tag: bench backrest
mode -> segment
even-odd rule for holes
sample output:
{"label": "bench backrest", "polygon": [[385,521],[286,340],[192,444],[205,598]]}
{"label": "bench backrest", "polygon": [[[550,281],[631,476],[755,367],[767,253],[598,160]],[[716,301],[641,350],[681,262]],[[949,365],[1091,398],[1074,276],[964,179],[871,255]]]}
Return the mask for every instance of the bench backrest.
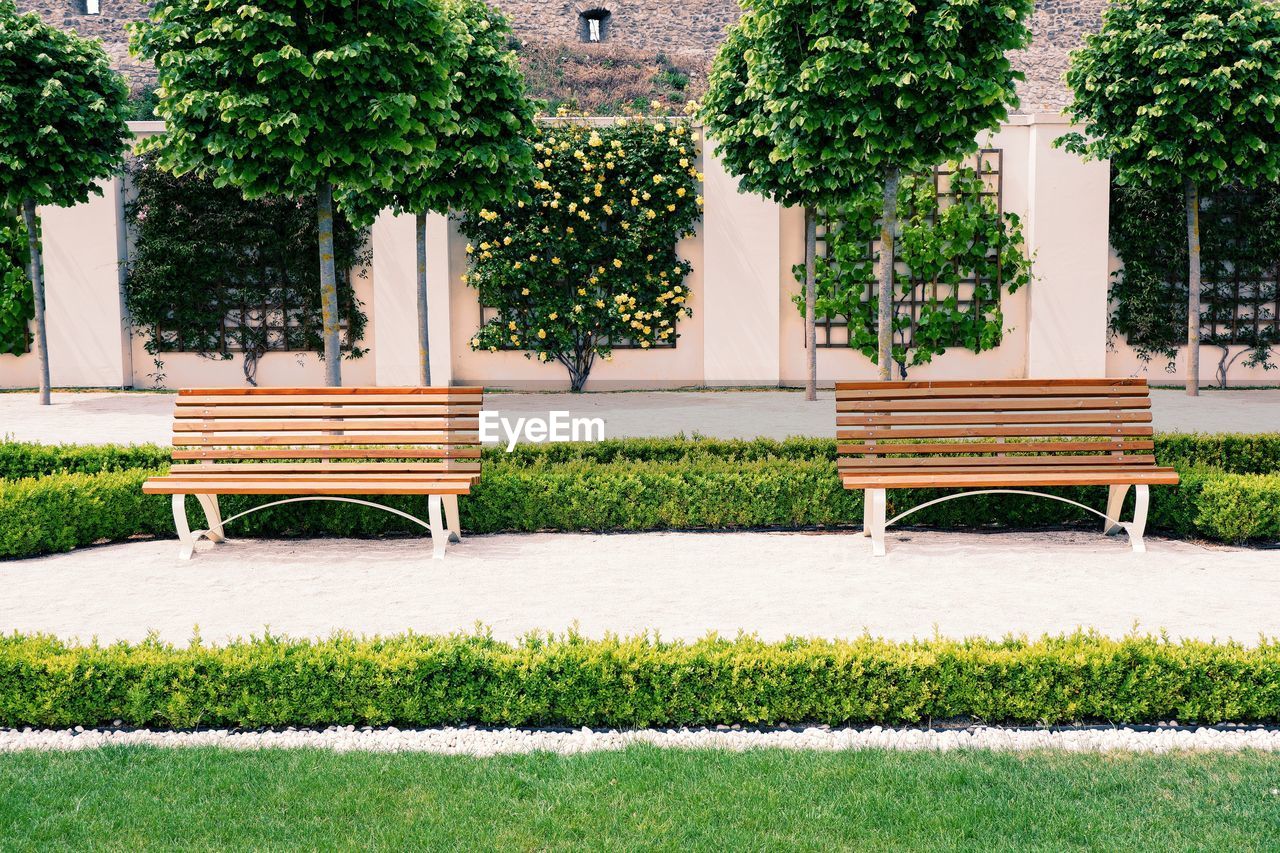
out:
{"label": "bench backrest", "polygon": [[1149,390],[1145,379],[969,380],[965,381],[845,382],[836,384],[838,453],[841,470],[936,467],[985,469],[1154,464]]}
{"label": "bench backrest", "polygon": [[482,387],[426,388],[328,387],[318,388],[185,389],[176,398],[173,432],[174,472],[266,470],[284,473],[421,473],[479,474],[480,466],[479,416],[483,400]]}

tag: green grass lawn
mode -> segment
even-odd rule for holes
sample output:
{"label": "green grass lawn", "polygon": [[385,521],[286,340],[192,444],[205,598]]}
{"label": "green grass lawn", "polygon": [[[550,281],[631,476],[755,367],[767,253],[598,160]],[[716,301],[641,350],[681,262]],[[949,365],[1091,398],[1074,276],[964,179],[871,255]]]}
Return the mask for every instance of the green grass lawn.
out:
{"label": "green grass lawn", "polygon": [[642,748],[572,757],[543,754],[482,759],[424,755],[336,754],[318,751],[229,752],[212,749],[165,750],[116,748],[78,753],[21,753],[0,756],[0,849],[244,849],[251,848],[608,849],[735,850],[746,849],[1109,850],[1276,850],[1280,842],[1280,757],[1262,754],[1169,756],[963,753],[681,752]]}

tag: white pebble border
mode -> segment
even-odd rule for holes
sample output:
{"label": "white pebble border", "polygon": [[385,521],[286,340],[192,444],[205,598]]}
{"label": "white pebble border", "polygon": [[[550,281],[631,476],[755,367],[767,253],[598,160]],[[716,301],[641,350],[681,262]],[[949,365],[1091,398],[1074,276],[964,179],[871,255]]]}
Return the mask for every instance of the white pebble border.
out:
{"label": "white pebble border", "polygon": [[667,748],[741,751],[762,748],[828,751],[861,750],[944,751],[973,749],[1009,752],[1040,750],[1095,753],[1117,751],[1145,753],[1258,750],[1280,753],[1280,729],[1249,726],[1191,728],[1162,723],[1158,727],[1126,728],[1023,729],[979,726],[963,729],[828,728],[818,727],[767,730],[718,727],[714,729],[577,730],[448,728],[409,730],[352,726],[274,731],[157,731],[116,728],[51,730],[0,729],[0,753],[34,750],[69,751],[119,745],[145,745],[171,748],[213,746],[233,749],[310,748],[336,751],[415,752],[477,756],[547,752],[568,755],[597,751],[620,750],[637,743]]}

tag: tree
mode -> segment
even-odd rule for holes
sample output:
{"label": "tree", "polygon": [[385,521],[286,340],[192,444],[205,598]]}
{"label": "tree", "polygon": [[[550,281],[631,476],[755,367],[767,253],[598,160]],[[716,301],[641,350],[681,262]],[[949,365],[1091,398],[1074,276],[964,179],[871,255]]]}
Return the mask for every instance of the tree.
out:
{"label": "tree", "polygon": [[568,369],[572,390],[581,391],[597,358],[611,359],[614,347],[625,344],[643,349],[675,343],[678,320],[690,314],[685,280],[691,265],[677,256],[676,241],[691,235],[700,216],[696,140],[687,120],[620,119],[615,125],[598,127],[580,119],[569,119],[536,129],[533,148],[541,173],[528,196],[495,208],[468,211],[462,226],[469,239],[470,268],[465,280],[478,289],[481,303],[492,314],[471,340],[473,350],[520,349],[543,362],[556,361]]}
{"label": "tree", "polygon": [[[455,30],[455,53],[449,63],[454,69],[449,132],[437,135],[434,154],[429,160],[409,161],[396,171],[392,185],[344,198],[343,207],[365,211],[364,220],[383,207],[415,215],[420,384],[430,386],[425,227],[428,212],[477,210],[505,203],[534,179],[532,149],[528,140],[534,135],[534,106],[526,96],[517,58],[509,47],[511,32],[507,18],[481,0],[451,0],[448,7]],[[441,125],[431,125],[432,115],[423,123],[429,133],[438,133]]]}
{"label": "tree", "polygon": [[142,149],[155,151],[161,165],[179,175],[191,172],[240,189],[246,197],[316,195],[326,384],[340,385],[340,332],[333,243],[333,202],[335,186],[350,194],[392,186],[398,167],[432,157],[437,136],[430,128],[449,125],[454,30],[440,0],[264,0],[248,6],[237,0],[164,0],[153,9],[150,20],[133,25],[131,49],[156,63],[158,79],[156,115],[166,121],[166,134],[149,139]]}
{"label": "tree", "polygon": [[1026,21],[1033,7],[1032,0],[977,2],[973,0],[838,0],[817,5],[808,0],[749,0],[743,22],[751,42],[746,52],[746,101],[762,104],[764,118],[754,123],[753,132],[766,136],[772,144],[767,159],[810,189],[810,197],[835,207],[852,196],[861,184],[881,188],[877,360],[882,380],[891,378],[893,320],[892,308],[898,189],[902,173],[925,170],[975,150],[979,133],[997,128],[1017,102],[1015,84],[1021,78],[1005,55],[1030,43]]}
{"label": "tree", "polygon": [[1115,0],[1104,15],[1102,29],[1073,54],[1067,80],[1075,96],[1066,113],[1085,130],[1059,139],[1067,149],[1087,157],[1111,160],[1118,184],[1182,185],[1188,253],[1187,352],[1186,394],[1198,395],[1201,318],[1200,194],[1234,183],[1247,188],[1280,177],[1280,134],[1275,127],[1280,106],[1280,6],[1261,0]]}
{"label": "tree", "polygon": [[21,208],[25,222],[35,321],[34,345],[40,365],[39,400],[44,406],[51,402],[42,257],[37,205],[69,206],[87,201],[91,195],[103,195],[98,182],[121,170],[128,131],[126,122],[128,89],[122,78],[112,70],[100,43],[44,24],[36,14],[18,15],[12,0],[0,0],[0,211]]}
{"label": "tree", "polygon": [[766,103],[759,90],[748,86],[750,72],[749,57],[753,55],[753,19],[749,10],[740,21],[730,29],[712,64],[708,80],[708,90],[701,104],[700,117],[716,143],[717,153],[728,172],[739,178],[742,189],[762,195],[785,207],[800,205],[805,211],[805,254],[803,290],[807,360],[806,400],[816,400],[817,367],[815,270],[817,205],[821,197],[814,184],[798,173],[790,160],[775,158],[776,146],[770,135],[770,119],[766,111]]}

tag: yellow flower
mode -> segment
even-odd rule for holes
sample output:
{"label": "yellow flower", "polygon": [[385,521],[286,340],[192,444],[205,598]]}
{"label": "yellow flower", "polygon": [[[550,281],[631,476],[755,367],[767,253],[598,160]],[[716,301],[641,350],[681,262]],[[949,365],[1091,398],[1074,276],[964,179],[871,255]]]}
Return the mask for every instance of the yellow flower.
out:
{"label": "yellow flower", "polygon": [[619,259],[613,259],[613,267],[621,269],[624,263]]}
{"label": "yellow flower", "polygon": [[509,321],[508,326],[509,330],[513,331],[516,330],[517,326],[515,322],[513,321]]}
{"label": "yellow flower", "polygon": [[589,279],[589,283],[594,285],[598,283],[599,281],[598,277],[596,276],[591,276]]}
{"label": "yellow flower", "polygon": [[587,291],[583,288],[578,288],[577,292],[579,296],[585,296]]}
{"label": "yellow flower", "polygon": [[642,196],[643,200],[647,201],[651,200],[651,194],[647,191],[642,194]]}
{"label": "yellow flower", "polygon": [[683,168],[688,168],[689,162],[687,158],[681,158],[679,161],[679,166]]}
{"label": "yellow flower", "polygon": [[549,355],[545,352],[540,352],[538,355],[539,360],[543,362],[547,361]]}
{"label": "yellow flower", "polygon": [[479,344],[479,338],[473,337],[470,341],[470,345],[473,349],[478,348]]}
{"label": "yellow flower", "polygon": [[634,195],[631,199],[631,204],[633,207],[639,205],[639,198]]}
{"label": "yellow flower", "polygon": [[683,198],[687,194],[687,190],[683,187],[679,187],[676,191],[677,196]]}
{"label": "yellow flower", "polygon": [[[522,288],[521,293],[521,295],[526,296],[530,295],[530,290],[527,288]],[[517,262],[516,265],[519,266],[519,262]]]}
{"label": "yellow flower", "polygon": [[550,207],[554,209],[558,208],[559,206],[559,202],[553,199],[550,203]]}
{"label": "yellow flower", "polygon": [[576,304],[573,309],[574,313],[582,313],[584,307],[580,304]]}
{"label": "yellow flower", "polygon": [[569,234],[573,234],[575,229],[571,226],[567,226],[566,229],[566,233]]}
{"label": "yellow flower", "polygon": [[663,106],[661,102],[657,100],[651,100],[650,105],[651,109],[655,111],[662,109]]}
{"label": "yellow flower", "polygon": [[607,204],[603,206],[603,210],[606,215],[612,215],[613,211],[610,205]]}
{"label": "yellow flower", "polygon": [[665,132],[666,128],[665,124],[659,123],[654,126],[655,131],[659,133]]}
{"label": "yellow flower", "polygon": [[529,256],[529,260],[532,262],[536,262],[538,256],[536,254],[532,253]]}
{"label": "yellow flower", "polygon": [[558,313],[557,312],[553,312],[548,315],[549,320],[553,321],[557,319],[558,315]]}
{"label": "yellow flower", "polygon": [[631,226],[629,222],[623,221],[625,222],[620,223],[622,228],[625,230],[629,230]]}
{"label": "yellow flower", "polygon": [[651,209],[647,209],[645,212],[646,217],[651,220],[656,219],[656,213]]}
{"label": "yellow flower", "polygon": [[592,147],[600,147],[604,142],[597,132],[592,132],[588,140],[588,144]]}
{"label": "yellow flower", "polygon": [[663,179],[661,174],[655,174],[652,180],[655,185],[663,183],[662,182]]}
{"label": "yellow flower", "polygon": [[560,258],[558,257],[553,257],[550,262],[554,265],[559,265],[560,263]]}
{"label": "yellow flower", "polygon": [[475,246],[469,243],[466,247],[466,254],[474,254],[475,250]]}
{"label": "yellow flower", "polygon": [[643,348],[646,349],[650,347],[651,345],[649,341],[642,341],[640,345],[642,349]]}
{"label": "yellow flower", "polygon": [[537,337],[541,340],[546,338],[546,333],[545,329],[539,329],[537,333]]}
{"label": "yellow flower", "polygon": [[697,206],[703,206],[704,202],[703,196],[699,195],[695,199]]}
{"label": "yellow flower", "polygon": [[[513,264],[513,269],[518,270],[522,268],[522,263],[519,261],[515,261]],[[525,291],[525,295],[527,295],[527,288]]]}
{"label": "yellow flower", "polygon": [[504,236],[503,241],[503,245],[510,245],[513,239],[509,236]]}
{"label": "yellow flower", "polygon": [[468,275],[463,273],[460,277],[460,281],[465,284],[468,280]]}
{"label": "yellow flower", "polygon": [[668,206],[667,204],[667,211],[670,212],[674,212],[676,208],[677,207],[673,204],[669,204]]}
{"label": "yellow flower", "polygon": [[597,308],[604,308],[606,303],[602,300],[597,300],[595,304]]}
{"label": "yellow flower", "polygon": [[519,336],[515,334],[510,335],[510,339],[513,344],[519,344]]}

